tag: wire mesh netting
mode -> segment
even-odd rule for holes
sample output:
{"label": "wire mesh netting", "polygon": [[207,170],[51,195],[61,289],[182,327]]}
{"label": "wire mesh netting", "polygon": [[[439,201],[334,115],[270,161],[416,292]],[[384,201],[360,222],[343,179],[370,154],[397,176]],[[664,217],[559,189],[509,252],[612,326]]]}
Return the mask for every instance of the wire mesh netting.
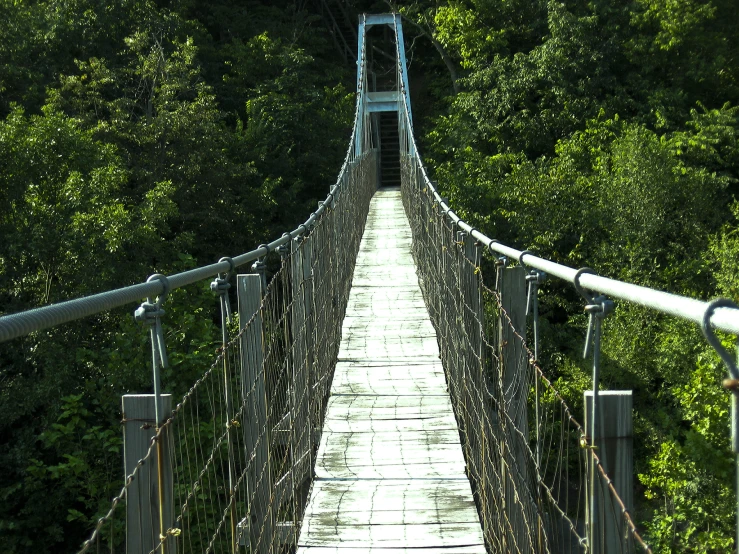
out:
{"label": "wire mesh netting", "polygon": [[[595,451],[589,447],[586,430],[575,420],[569,407],[541,370],[526,342],[526,273],[524,267],[506,268],[497,260],[487,256],[471,236],[463,232],[438,207],[419,167],[417,156],[402,155],[402,198],[413,231],[413,250],[425,299],[438,336],[441,354],[487,548],[489,552],[631,552],[635,543],[647,550]],[[593,534],[601,544],[588,545],[589,493],[591,486],[596,492],[600,526]]]}
{"label": "wire mesh netting", "polygon": [[166,421],[157,428],[153,412],[153,396],[143,395],[124,398],[124,422],[126,441],[126,478],[124,488],[81,551],[178,552],[277,552],[295,545],[311,480],[313,458],[318,443],[341,336],[341,324],[346,307],[356,257],[376,179],[376,151],[370,150],[347,165],[333,206],[324,212],[313,228],[281,249],[279,268],[266,287],[263,274],[238,275],[238,319],[224,308],[225,339],[212,364],[172,409],[170,396],[162,397]]}

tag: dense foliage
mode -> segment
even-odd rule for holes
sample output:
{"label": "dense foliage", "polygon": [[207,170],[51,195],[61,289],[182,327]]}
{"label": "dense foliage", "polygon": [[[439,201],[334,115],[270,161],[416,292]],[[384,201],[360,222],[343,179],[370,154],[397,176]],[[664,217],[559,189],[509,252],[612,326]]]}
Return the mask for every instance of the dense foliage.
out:
{"label": "dense foliage", "polygon": [[[337,61],[333,42],[315,8],[304,1],[150,1],[44,0],[0,3],[0,312],[7,313],[142,281],[153,272],[172,273],[250,250],[302,222],[334,182],[347,148],[353,112],[353,68]],[[5,553],[75,551],[122,485],[120,394],[152,390],[144,329],[132,322],[131,307],[40,333],[1,347],[0,361],[0,546]],[[167,323],[171,365],[163,377],[166,390],[181,395],[210,363],[219,340],[217,301],[204,284],[174,293],[167,301]]]}
{"label": "dense foliage", "polygon": [[[7,313],[140,281],[155,271],[170,273],[251,249],[302,220],[335,179],[348,142],[352,114],[353,60],[344,64],[314,2],[291,0],[119,0],[35,0],[0,4],[0,313]],[[739,119],[739,12],[730,0],[595,0],[419,0],[394,6],[405,14],[415,121],[427,164],[460,213],[489,235],[572,266],[591,266],[604,275],[704,299],[720,295],[739,299]],[[122,470],[118,411],[121,393],[150,391],[145,333],[123,309],[3,344],[0,355],[0,545],[9,553],[75,550],[120,486]],[[659,552],[724,552],[732,550],[734,529],[733,459],[728,446],[728,397],[719,384],[725,372],[694,326],[622,303],[605,324],[604,387],[635,390],[638,523]],[[168,302],[170,367],[163,377],[167,390],[179,394],[195,380],[218,343],[216,304],[206,285],[177,291]],[[552,280],[542,291],[544,366],[576,407],[591,378],[580,356],[585,322],[581,302],[572,289]],[[350,10],[388,11],[394,2],[345,2]]]}
{"label": "dense foliage", "polygon": [[[739,174],[739,46],[735,33],[739,19],[735,4],[724,0],[640,0],[629,2],[451,0],[400,5],[403,12],[437,40],[457,66],[458,94],[452,94],[445,63],[429,55],[424,60],[438,74],[435,115],[426,120],[422,140],[428,164],[440,185],[467,219],[491,236],[574,267],[590,266],[603,275],[702,299],[725,295],[739,300],[736,192]],[[733,457],[728,446],[728,393],[720,387],[725,370],[694,326],[622,303],[605,325],[603,386],[635,390],[637,518],[656,550],[663,552],[731,552],[735,522]],[[580,358],[584,324],[581,301],[571,288],[552,281],[541,293],[546,327],[544,364],[574,405],[581,405],[582,388],[590,386],[589,368]]]}

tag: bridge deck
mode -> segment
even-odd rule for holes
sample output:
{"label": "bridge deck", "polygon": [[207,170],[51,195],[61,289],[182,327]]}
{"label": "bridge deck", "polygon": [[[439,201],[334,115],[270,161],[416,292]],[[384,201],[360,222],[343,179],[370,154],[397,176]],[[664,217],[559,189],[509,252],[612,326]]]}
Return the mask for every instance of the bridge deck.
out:
{"label": "bridge deck", "polygon": [[382,549],[382,554],[401,554],[412,548],[420,554],[485,554],[479,518],[475,507],[444,376],[435,335],[420,290],[411,251],[411,231],[397,190],[379,190],[373,198],[356,266],[343,330],[342,343],[317,458],[316,475],[298,543],[299,554],[356,553]]}

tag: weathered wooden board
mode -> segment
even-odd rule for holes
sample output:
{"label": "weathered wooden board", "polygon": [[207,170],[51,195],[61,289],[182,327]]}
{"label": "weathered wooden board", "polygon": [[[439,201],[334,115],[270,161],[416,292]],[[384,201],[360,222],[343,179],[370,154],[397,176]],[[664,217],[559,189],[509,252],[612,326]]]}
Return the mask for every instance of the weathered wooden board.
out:
{"label": "weathered wooden board", "polygon": [[[386,548],[376,551],[382,554],[487,554],[484,545],[480,544],[472,546],[459,546],[436,548],[425,548],[421,549],[413,547],[409,548]],[[364,554],[371,551],[366,547],[326,546],[302,546],[299,551],[304,554]]]}
{"label": "weathered wooden board", "polygon": [[[382,344],[404,344],[409,345],[416,341],[424,346],[423,350],[433,349],[438,355],[438,342],[434,334],[433,327],[428,326],[405,329],[398,325],[398,336],[388,335],[393,331],[386,328],[384,320],[379,320],[377,325],[358,325],[344,329],[346,335],[342,345],[347,348],[373,347]],[[405,320],[392,320],[397,323],[415,323]]]}
{"label": "weathered wooden board", "polygon": [[[433,430],[431,431],[417,431],[408,433],[390,432],[360,433],[334,433],[330,441],[320,446],[319,451],[320,458],[320,451],[333,452],[341,451],[347,456],[351,457],[356,453],[373,452],[389,448],[398,449],[397,456],[401,458],[403,449],[412,455],[424,456],[435,449],[450,446],[459,446],[459,438],[457,430]],[[367,441],[369,435],[375,435],[372,442]],[[461,448],[457,451],[461,457]],[[387,460],[380,460],[381,464]]]}
{"label": "weathered wooden board", "polygon": [[404,380],[397,380],[374,383],[365,381],[366,382],[347,383],[343,380],[338,383],[334,394],[367,395],[380,395],[384,394],[393,395],[407,394],[407,395],[430,394],[438,394],[447,390],[440,386],[436,380],[430,379],[406,379]]}
{"label": "weathered wooden board", "polygon": [[435,360],[439,358],[439,352],[435,337],[431,336],[421,337],[400,337],[393,339],[387,339],[356,336],[341,344],[339,355],[339,360],[350,359],[356,360],[365,359],[379,360],[384,359],[394,359],[425,360],[430,359]]}
{"label": "weathered wooden board", "polygon": [[[395,495],[379,495],[387,481],[364,481],[374,485],[362,495],[349,495],[343,491],[320,491],[315,498],[322,501],[310,505],[311,511],[305,522],[308,525],[314,526],[321,523],[327,516],[331,517],[337,526],[374,525],[472,523],[478,519],[475,506],[468,492],[459,495],[455,490],[435,488],[431,495],[425,491],[401,486]],[[448,500],[442,505],[438,505],[435,500],[439,495]],[[462,480],[446,480],[438,482],[448,484],[463,482]],[[425,483],[416,479],[415,483]],[[338,500],[338,505],[330,505]],[[337,517],[337,507],[341,510]]]}
{"label": "weathered wooden board", "polygon": [[368,287],[372,286],[379,287],[387,287],[389,283],[397,284],[402,286],[413,285],[418,286],[418,279],[415,273],[403,272],[398,269],[375,269],[374,267],[366,271],[367,266],[356,268],[352,284],[353,286]]}
{"label": "weathered wooden board", "polygon": [[405,288],[394,287],[372,288],[359,288],[352,291],[349,300],[350,303],[354,302],[381,301],[418,300],[425,306],[422,293],[418,287],[414,286]]}
{"label": "weathered wooden board", "polygon": [[301,545],[312,546],[329,545],[339,543],[345,546],[361,546],[366,548],[379,549],[405,547],[412,545],[415,549],[426,548],[452,547],[460,545],[469,545],[474,539],[470,538],[476,533],[480,535],[480,522],[469,522],[467,523],[428,524],[363,525],[347,526],[332,526],[324,525],[311,527],[311,532],[306,532]]}
{"label": "weathered wooden board", "polygon": [[331,420],[358,419],[362,418],[370,420],[385,419],[416,418],[425,418],[444,413],[452,413],[451,401],[448,395],[406,396],[358,396],[354,397],[338,396],[330,398],[326,419]]}
{"label": "weathered wooden board", "polygon": [[379,286],[386,287],[397,284],[404,284],[396,280],[400,277],[406,279],[413,278],[412,284],[418,285],[418,280],[415,267],[411,265],[396,265],[391,263],[384,265],[367,265],[357,266],[354,271],[354,278],[353,283],[359,277],[369,281],[373,281]]}
{"label": "weathered wooden board", "polygon": [[360,247],[362,251],[383,250],[391,250],[400,249],[407,252],[412,248],[412,241],[410,233],[403,231],[402,237],[396,233],[392,234],[386,233],[365,234]]}
{"label": "weathered wooden board", "polygon": [[385,431],[350,433],[325,433],[318,451],[315,472],[318,478],[392,479],[403,478],[464,477],[465,464],[459,442],[459,435],[457,429],[437,429],[431,430],[398,432],[394,431]]}
{"label": "weathered wooden board", "polygon": [[[370,253],[360,253],[356,261],[356,268],[367,267],[376,267],[384,258],[385,262],[395,266],[396,267],[415,268],[413,258],[403,257],[404,258],[396,257],[388,259],[388,253],[384,252],[380,253],[376,252]],[[401,250],[394,250],[393,254],[401,253]]]}
{"label": "weathered wooden board", "polygon": [[403,432],[407,431],[444,429],[457,430],[456,421],[452,413],[449,397],[444,395],[407,396],[333,396],[329,402],[324,428],[324,432],[353,432],[390,431]]}
{"label": "weathered wooden board", "polygon": [[364,237],[365,237],[368,243],[374,240],[385,240],[391,238],[412,241],[412,235],[410,229],[405,230],[403,229],[366,229]]}
{"label": "weathered wooden board", "polygon": [[351,312],[355,317],[361,316],[364,314],[354,314],[356,310],[366,309],[368,307],[375,307],[386,311],[391,310],[401,312],[409,308],[413,308],[426,310],[422,295],[406,296],[399,292],[396,298],[386,298],[369,294],[366,292],[383,291],[383,288],[377,288],[365,289],[365,294],[353,296],[348,302],[347,310]]}
{"label": "weathered wooden board", "polygon": [[398,302],[403,307],[399,308],[389,303],[384,303],[364,304],[355,302],[352,311],[353,317],[376,318],[383,320],[414,320],[429,316],[425,306],[421,306],[415,305],[411,302]]}
{"label": "weathered wooden board", "polygon": [[[432,358],[432,362],[421,364],[417,363],[389,366],[379,366],[360,365],[347,361],[340,361],[337,366],[332,389],[332,395],[439,395],[448,393],[442,365],[439,361]],[[418,358],[408,359],[414,363]]]}
{"label": "weathered wooden board", "polygon": [[362,318],[349,315],[345,317],[342,328],[343,339],[349,340],[358,337],[385,337],[389,340],[395,338],[414,336],[422,337],[431,336],[435,337],[435,331],[431,323],[427,318],[422,320],[410,321],[374,319]]}
{"label": "weathered wooden board", "polygon": [[329,546],[339,544],[344,548],[359,545],[360,541],[369,547],[396,548],[403,547],[426,548],[478,546],[483,544],[478,517],[472,498],[469,482],[465,479],[443,480],[376,481],[316,481],[299,542],[299,546]]}
{"label": "weathered wooden board", "polygon": [[[388,214],[388,217],[369,217],[367,221],[367,226],[364,233],[368,236],[372,236],[390,230],[399,231],[398,235],[403,236],[410,232],[410,230],[406,220],[401,222],[398,215]],[[405,220],[405,214],[401,215]]]}
{"label": "weathered wooden board", "polygon": [[401,419],[352,420],[326,420],[324,427],[324,432],[385,432],[390,431],[401,432],[421,430],[446,429],[457,429],[457,425],[453,415],[449,414],[443,414],[438,416],[421,419],[417,418]]}
{"label": "weathered wooden board", "polygon": [[373,199],[354,274],[345,320],[342,325],[342,341],[315,465],[315,479],[298,541],[298,554],[483,554],[485,550],[479,521],[465,467],[456,420],[453,413],[436,337],[418,282],[411,247],[411,232],[397,191],[379,191]]}

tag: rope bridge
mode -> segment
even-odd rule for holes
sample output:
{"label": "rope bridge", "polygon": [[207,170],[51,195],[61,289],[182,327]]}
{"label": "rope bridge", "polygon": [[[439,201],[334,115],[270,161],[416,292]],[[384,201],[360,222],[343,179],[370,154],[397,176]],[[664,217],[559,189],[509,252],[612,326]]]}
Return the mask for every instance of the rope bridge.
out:
{"label": "rope bridge", "polygon": [[[633,508],[632,492],[618,480],[634,470],[614,452],[630,451],[630,396],[598,390],[601,324],[614,305],[606,294],[702,324],[707,337],[717,347],[711,326],[735,333],[739,332],[739,311],[727,301],[705,303],[601,277],[586,269],[575,270],[501,244],[469,226],[454,213],[429,180],[415,144],[401,21],[396,14],[365,16],[360,20],[355,121],[347,156],[335,186],[304,225],[251,252],[173,276],[153,275],[146,283],[0,318],[0,340],[6,340],[146,298],[135,317],[148,326],[151,340],[154,395],[124,395],[125,484],[78,552],[292,552],[300,544],[328,402],[357,258],[373,194],[393,169],[387,164],[387,113],[397,118],[402,203],[412,234],[412,251],[419,283],[435,335],[486,551],[491,552],[649,552],[628,511]],[[538,288],[547,275],[571,282],[584,297],[590,320],[588,345],[593,357],[593,390],[586,399],[585,427],[579,423],[538,362]],[[172,289],[210,279],[221,309],[222,344],[211,364],[181,399],[163,393],[159,373],[168,364],[163,319],[167,295]],[[395,64],[384,68],[366,57],[368,39],[374,26],[390,26]],[[603,416],[603,407],[616,403],[629,417],[612,422]],[[369,84],[379,75],[395,75],[390,90],[378,90]],[[722,354],[734,380],[739,374],[731,356]],[[279,268],[266,282],[266,257]],[[237,268],[252,264],[252,274],[237,274]],[[339,543],[320,552],[338,552]],[[512,268],[501,255],[519,263]],[[461,542],[459,552],[472,552]]]}

